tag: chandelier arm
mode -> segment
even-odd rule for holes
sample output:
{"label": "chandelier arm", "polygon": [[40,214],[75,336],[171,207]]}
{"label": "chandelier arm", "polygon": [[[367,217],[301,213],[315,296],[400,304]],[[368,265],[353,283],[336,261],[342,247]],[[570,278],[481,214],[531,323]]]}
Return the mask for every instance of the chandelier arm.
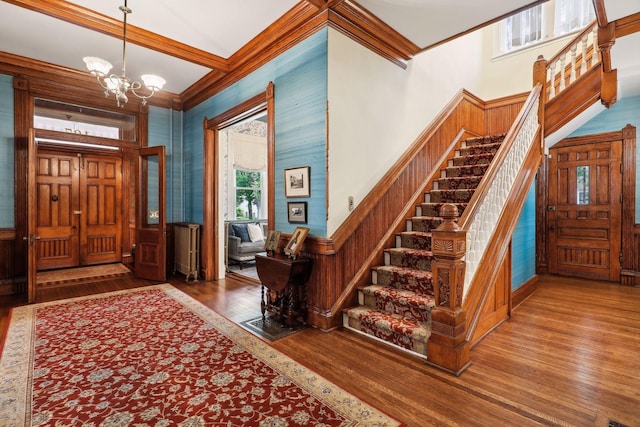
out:
{"label": "chandelier arm", "polygon": [[137,82],[133,82],[130,89],[133,94],[137,97],[141,99],[142,99],[142,104],[146,106],[146,100],[152,97],[156,92],[156,90],[147,88],[150,92],[148,95],[144,95],[137,92],[136,90],[142,88],[142,84],[136,81]]}

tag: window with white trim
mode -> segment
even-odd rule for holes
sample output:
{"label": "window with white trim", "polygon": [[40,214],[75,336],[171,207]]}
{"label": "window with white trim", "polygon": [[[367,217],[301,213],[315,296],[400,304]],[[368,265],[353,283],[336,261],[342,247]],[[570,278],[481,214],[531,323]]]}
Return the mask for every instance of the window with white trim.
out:
{"label": "window with white trim", "polygon": [[550,1],[533,7],[505,19],[499,23],[499,54],[504,54],[540,43],[574,32],[579,31],[595,19],[595,14],[591,0],[550,0]]}

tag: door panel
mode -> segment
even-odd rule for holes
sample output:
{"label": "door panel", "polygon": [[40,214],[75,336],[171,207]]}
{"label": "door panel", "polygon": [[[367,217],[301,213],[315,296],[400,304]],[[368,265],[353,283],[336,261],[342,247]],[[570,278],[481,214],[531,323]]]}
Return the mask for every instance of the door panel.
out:
{"label": "door panel", "polygon": [[165,196],[165,146],[140,148],[139,157],[139,170],[138,199],[136,205],[137,212],[136,227],[136,243],[135,274],[139,277],[152,280],[164,281],[166,277],[166,241]]}
{"label": "door panel", "polygon": [[82,172],[80,178],[82,222],[80,253],[82,265],[116,262],[121,261],[121,179],[122,161],[119,157],[90,155],[83,156]]}
{"label": "door panel", "polygon": [[621,173],[622,147],[621,141],[565,146],[550,149],[549,172],[549,231],[549,273],[554,274],[620,282],[621,218],[621,193],[622,177]]}
{"label": "door panel", "polygon": [[79,209],[78,188],[79,161],[77,156],[42,151],[38,153],[36,172],[36,201],[37,205],[36,220],[37,234],[40,238],[36,246],[37,265],[39,270],[77,266],[79,261],[78,218],[77,213]]}

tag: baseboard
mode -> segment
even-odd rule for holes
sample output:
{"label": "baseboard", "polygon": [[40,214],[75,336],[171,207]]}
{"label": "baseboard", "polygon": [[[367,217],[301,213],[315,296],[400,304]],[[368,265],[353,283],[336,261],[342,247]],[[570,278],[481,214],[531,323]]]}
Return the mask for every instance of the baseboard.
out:
{"label": "baseboard", "polygon": [[512,309],[516,308],[516,307],[537,290],[537,285],[539,278],[537,274],[530,279],[522,285],[512,292]]}

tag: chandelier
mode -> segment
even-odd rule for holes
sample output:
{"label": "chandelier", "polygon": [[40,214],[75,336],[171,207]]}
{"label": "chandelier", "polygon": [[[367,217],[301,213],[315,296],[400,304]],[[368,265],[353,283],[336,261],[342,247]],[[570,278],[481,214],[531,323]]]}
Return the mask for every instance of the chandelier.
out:
{"label": "chandelier", "polygon": [[[143,84],[137,81],[133,81],[126,76],[126,44],[127,22],[127,15],[133,12],[127,5],[127,0],[124,0],[124,5],[119,7],[123,14],[123,37],[122,60],[122,75],[108,74],[112,67],[112,64],[105,60],[97,57],[84,57],[83,59],[89,71],[97,80],[101,87],[105,89],[105,96],[108,97],[110,93],[115,95],[118,107],[123,108],[128,100],[127,92],[131,92],[134,95],[142,100],[142,104],[146,106],[146,100],[152,97],[157,91],[161,90],[165,83],[164,79],[156,75],[149,74],[141,75],[141,79]],[[144,86],[148,92],[147,95],[137,92]]]}

